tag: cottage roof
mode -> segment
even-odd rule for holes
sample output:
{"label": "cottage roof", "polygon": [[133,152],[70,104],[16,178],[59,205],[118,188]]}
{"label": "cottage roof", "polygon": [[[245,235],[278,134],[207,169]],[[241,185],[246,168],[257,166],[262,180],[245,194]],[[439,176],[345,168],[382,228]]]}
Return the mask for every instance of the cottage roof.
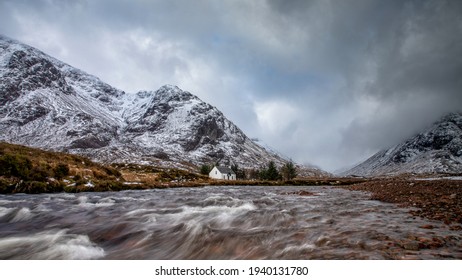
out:
{"label": "cottage roof", "polygon": [[216,168],[221,172],[219,173],[226,174],[235,174],[234,170],[233,172],[231,168],[222,166],[216,166]]}

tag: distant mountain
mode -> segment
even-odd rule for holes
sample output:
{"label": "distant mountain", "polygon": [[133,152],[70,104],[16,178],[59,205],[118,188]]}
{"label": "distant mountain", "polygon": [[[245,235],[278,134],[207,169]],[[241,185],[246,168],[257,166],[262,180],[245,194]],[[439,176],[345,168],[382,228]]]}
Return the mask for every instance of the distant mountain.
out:
{"label": "distant mountain", "polygon": [[[84,155],[101,162],[117,162],[153,164],[169,167],[194,168],[198,165],[219,162],[224,165],[235,164],[247,168],[255,168],[272,161],[279,165],[284,164],[287,160],[252,141],[216,108],[202,101],[196,96],[175,86],[167,85],[155,91],[143,91],[136,93],[126,93],[107,84],[95,77],[51,57],[36,49],[0,35],[0,140],[35,147]],[[308,175],[326,174],[315,168],[308,168]]]}
{"label": "distant mountain", "polygon": [[431,173],[444,173],[455,174],[462,173],[462,115],[459,113],[450,113],[431,126],[431,127],[398,145],[386,150],[380,151],[362,163],[351,169],[343,173],[344,175],[376,176],[381,175],[393,175],[407,173],[416,173],[420,174]]}

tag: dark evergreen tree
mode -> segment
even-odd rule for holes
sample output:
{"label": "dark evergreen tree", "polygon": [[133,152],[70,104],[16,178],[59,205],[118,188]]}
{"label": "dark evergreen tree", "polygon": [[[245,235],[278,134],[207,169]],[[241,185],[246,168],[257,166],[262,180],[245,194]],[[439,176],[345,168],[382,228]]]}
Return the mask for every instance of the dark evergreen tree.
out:
{"label": "dark evergreen tree", "polygon": [[208,165],[204,164],[205,165],[202,165],[200,169],[200,173],[204,175],[209,175],[210,172],[212,168]]}
{"label": "dark evergreen tree", "polygon": [[236,179],[240,179],[241,180],[246,179],[246,175],[244,170],[240,169],[238,165],[237,164],[233,164],[231,167],[231,168],[236,175]]}
{"label": "dark evergreen tree", "polygon": [[276,167],[275,163],[272,161],[270,161],[267,166],[266,168],[261,168],[259,172],[259,176],[261,180],[270,180],[272,181],[281,179],[281,176]]}
{"label": "dark evergreen tree", "polygon": [[257,171],[258,173],[258,178],[261,180],[268,180],[267,171],[268,170],[264,167],[262,167]]}
{"label": "dark evergreen tree", "polygon": [[291,161],[282,166],[281,169],[281,173],[282,177],[286,180],[291,180],[293,179],[297,176],[297,172],[296,168],[292,162]]}

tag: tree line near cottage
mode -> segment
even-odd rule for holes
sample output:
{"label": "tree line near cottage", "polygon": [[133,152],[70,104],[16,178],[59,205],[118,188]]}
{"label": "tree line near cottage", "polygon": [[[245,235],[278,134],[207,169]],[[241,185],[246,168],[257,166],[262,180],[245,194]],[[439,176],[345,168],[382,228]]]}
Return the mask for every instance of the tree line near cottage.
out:
{"label": "tree line near cottage", "polygon": [[[288,181],[294,179],[297,175],[297,169],[292,162],[288,162],[279,168],[278,169],[276,165],[273,161],[269,161],[267,165],[256,169],[252,169],[246,170],[242,169],[236,164],[231,165],[231,168],[236,175],[237,180],[258,180],[273,181],[284,180]],[[203,164],[200,169],[200,173],[204,175],[209,175],[210,171],[218,164],[211,165]]]}
{"label": "tree line near cottage", "polygon": [[[177,169],[135,164],[118,164],[106,165],[94,162],[87,158],[82,156],[56,152],[46,151],[34,148],[0,142],[0,193],[26,193],[73,192],[116,191],[126,189],[144,189],[187,186],[191,187],[217,183],[209,178],[209,173],[213,166],[204,165],[195,172]],[[269,162],[267,165],[253,169],[244,169],[236,165],[230,166],[238,180],[254,181],[257,183],[285,181],[292,181],[297,175],[297,169],[293,163],[289,162],[282,166],[278,166],[273,162]]]}

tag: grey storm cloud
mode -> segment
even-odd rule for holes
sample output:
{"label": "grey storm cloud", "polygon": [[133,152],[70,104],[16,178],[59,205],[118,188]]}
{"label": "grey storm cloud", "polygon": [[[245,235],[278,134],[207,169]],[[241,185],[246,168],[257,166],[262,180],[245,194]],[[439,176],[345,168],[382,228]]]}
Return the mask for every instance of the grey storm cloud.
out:
{"label": "grey storm cloud", "polygon": [[462,1],[428,0],[414,1],[344,0],[295,1],[271,0],[243,1],[110,1],[0,0],[0,33],[25,42],[90,73],[117,87],[130,92],[145,89],[155,89],[164,84],[175,84],[219,108],[251,137],[257,137],[298,162],[315,164],[330,171],[353,164],[414,134],[444,114],[462,109]]}

